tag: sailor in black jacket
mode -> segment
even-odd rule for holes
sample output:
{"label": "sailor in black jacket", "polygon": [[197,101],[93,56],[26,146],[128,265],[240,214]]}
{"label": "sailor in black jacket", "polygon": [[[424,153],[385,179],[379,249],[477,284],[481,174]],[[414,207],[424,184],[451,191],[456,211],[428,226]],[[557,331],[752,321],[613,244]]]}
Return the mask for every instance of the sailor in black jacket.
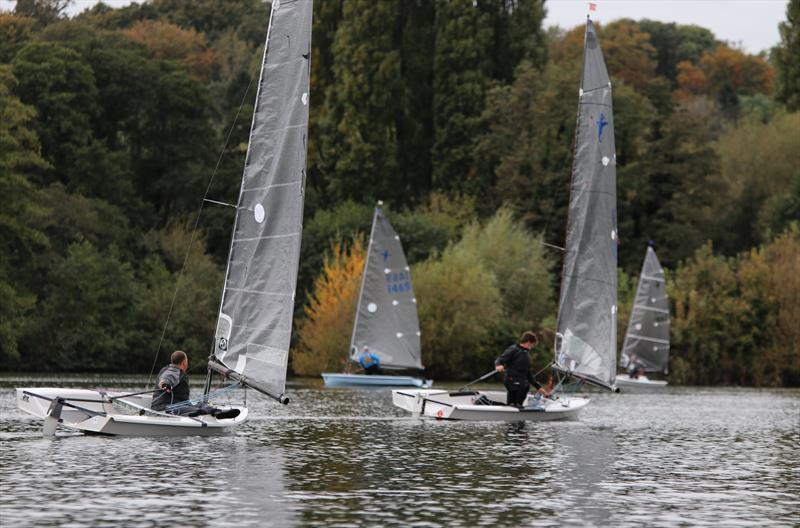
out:
{"label": "sailor in black jacket", "polygon": [[520,338],[520,342],[509,347],[495,360],[495,369],[499,372],[505,372],[505,386],[507,390],[507,405],[521,407],[524,403],[531,385],[542,391],[542,387],[533,377],[530,371],[531,364],[530,349],[536,346],[538,342],[537,335],[527,330]]}

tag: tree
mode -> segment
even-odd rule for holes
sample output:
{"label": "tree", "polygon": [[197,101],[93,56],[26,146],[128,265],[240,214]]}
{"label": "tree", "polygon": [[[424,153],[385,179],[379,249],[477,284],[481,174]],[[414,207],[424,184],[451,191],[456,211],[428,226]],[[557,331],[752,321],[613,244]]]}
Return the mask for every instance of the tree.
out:
{"label": "tree", "polygon": [[19,16],[5,12],[0,12],[0,63],[10,63],[12,59],[17,52],[30,38],[35,21],[31,17]]}
{"label": "tree", "polygon": [[402,92],[400,58],[398,47],[398,27],[400,20],[400,4],[390,0],[355,0],[345,3],[342,19],[338,26],[333,44],[334,60],[333,68],[335,81],[328,89],[325,98],[329,113],[320,131],[323,172],[336,174],[336,178],[328,181],[328,193],[340,199],[353,198],[359,201],[371,201],[379,199],[404,200],[409,190],[399,177],[397,124],[398,104]]}
{"label": "tree", "polygon": [[322,273],[316,280],[313,294],[305,308],[306,317],[298,327],[299,343],[292,356],[292,368],[298,375],[317,376],[324,371],[340,371],[348,362],[348,351],[354,320],[357,301],[366,255],[361,239],[357,237],[347,249],[342,241],[333,245],[330,253],[325,259]]}
{"label": "tree", "polygon": [[35,116],[35,109],[23,104],[13,93],[16,82],[8,66],[2,65],[0,69],[0,194],[3,198],[3,206],[0,210],[0,365],[13,364],[19,360],[18,341],[24,327],[26,315],[35,304],[35,297],[28,287],[28,281],[37,274],[31,272],[38,255],[49,243],[43,232],[32,225],[32,220],[43,215],[45,209],[36,201],[34,189],[26,176],[48,167],[40,156],[38,138],[29,127]]}
{"label": "tree", "polygon": [[124,368],[127,354],[136,348],[128,323],[132,307],[137,307],[139,293],[131,266],[121,261],[114,246],[102,253],[90,243],[85,241],[70,246],[65,257],[53,266],[47,279],[45,290],[37,307],[36,317],[24,339],[22,366],[43,371],[69,371],[73,370],[112,371]]}
{"label": "tree", "polygon": [[140,136],[131,139],[137,190],[149,202],[155,204],[163,226],[170,216],[195,207],[199,189],[206,180],[209,168],[213,165],[217,136],[211,122],[213,110],[203,85],[183,69],[164,62],[155,89],[155,100],[152,109],[148,114]]}
{"label": "tree", "polygon": [[[716,179],[719,185],[728,191],[714,203],[719,249],[730,255],[743,251],[759,243],[769,241],[761,236],[762,229],[759,217],[767,218],[774,213],[765,211],[765,207],[776,207],[790,196],[793,179],[798,175],[797,154],[800,150],[800,113],[778,115],[768,123],[757,121],[741,121],[726,128],[716,144],[716,151],[720,160],[720,173]],[[772,234],[780,234],[780,229]]]}
{"label": "tree", "polygon": [[216,56],[213,49],[208,48],[205,35],[193,29],[182,29],[176,25],[161,21],[148,21],[144,20],[136,23],[122,33],[132,40],[141,44],[149,50],[154,58],[161,60],[179,60],[185,65],[188,72],[201,81],[208,81],[211,76],[216,65]]}
{"label": "tree", "polygon": [[18,15],[28,17],[35,19],[40,27],[56,21],[64,16],[66,8],[72,3],[72,0],[17,0],[14,12]]}
{"label": "tree", "polygon": [[485,371],[496,355],[492,332],[501,321],[503,310],[502,300],[494,276],[482,263],[479,257],[463,249],[452,247],[444,251],[440,259],[430,259],[416,266],[413,273],[420,322],[423,363],[431,376],[441,379],[463,379]]}
{"label": "tree", "polygon": [[694,25],[679,25],[646,19],[638,21],[639,28],[650,36],[649,42],[656,50],[657,63],[656,74],[668,79],[672,88],[676,87],[677,66],[680,62],[687,61],[691,63],[697,63],[704,52],[712,51],[718,44],[712,32],[707,29]]}
{"label": "tree", "polygon": [[787,3],[786,14],[786,21],[779,24],[779,30],[781,37],[781,44],[773,49],[772,58],[776,68],[777,80],[776,98],[786,104],[788,111],[800,111],[800,60],[797,59],[800,55],[800,0],[791,0]]}
{"label": "tree", "polygon": [[[136,348],[129,353],[132,371],[145,372],[151,369],[155,352],[159,351],[158,361],[166,362],[173,350],[180,349],[190,351],[201,359],[194,364],[201,365],[206,351],[211,346],[223,282],[223,271],[205,250],[205,237],[202,231],[195,233],[194,243],[190,246],[192,235],[192,222],[174,221],[159,231],[150,233],[146,241],[148,254],[137,271],[137,281],[143,289],[141,303],[133,312],[128,324],[135,332]],[[159,342],[163,331],[165,340]]]}
{"label": "tree", "polygon": [[493,34],[489,16],[478,4],[469,0],[452,0],[438,3],[435,17],[436,33],[436,46],[434,58],[434,139],[432,151],[433,159],[432,187],[441,190],[456,190],[477,196],[488,191],[490,185],[477,177],[472,152],[473,142],[482,130],[481,116],[487,94],[492,85],[492,69],[491,50]]}
{"label": "tree", "polygon": [[91,122],[97,111],[97,92],[93,71],[83,57],[75,51],[60,44],[45,42],[32,42],[19,51],[12,62],[14,75],[18,80],[16,91],[22,101],[35,107],[37,111],[35,130],[41,141],[43,158],[52,165],[56,178],[66,180],[64,172],[75,160],[76,149],[88,145],[92,136]]}
{"label": "tree", "polygon": [[761,57],[747,54],[742,51],[724,45],[720,45],[712,51],[703,53],[699,63],[695,64],[688,61],[679,62],[678,66],[676,98],[686,99],[692,96],[707,95],[715,99],[731,119],[738,115],[739,96],[751,96],[757,94],[770,94],[773,86],[774,69]]}
{"label": "tree", "polygon": [[542,243],[541,235],[536,236],[528,232],[522,223],[515,221],[510,208],[502,208],[484,225],[474,223],[467,227],[462,238],[455,247],[477,257],[485,269],[493,274],[502,299],[504,313],[502,334],[514,335],[527,328],[538,328],[553,309],[553,281],[549,271],[553,264]]}

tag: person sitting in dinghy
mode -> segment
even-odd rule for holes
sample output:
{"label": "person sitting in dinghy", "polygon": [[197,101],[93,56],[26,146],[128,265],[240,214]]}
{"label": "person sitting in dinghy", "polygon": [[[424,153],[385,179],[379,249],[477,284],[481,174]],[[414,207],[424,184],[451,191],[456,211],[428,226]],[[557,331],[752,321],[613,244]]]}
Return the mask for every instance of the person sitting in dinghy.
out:
{"label": "person sitting in dinghy", "polygon": [[[187,416],[211,415],[219,419],[234,418],[240,414],[239,409],[222,410],[203,402],[195,404],[189,402],[190,398],[189,380],[186,372],[188,368],[188,355],[182,351],[176,351],[171,354],[170,363],[159,372],[151,406],[153,410],[165,412],[178,415]],[[175,405],[187,402],[183,405]]]}
{"label": "person sitting in dinghy", "polygon": [[637,379],[646,372],[645,371],[644,367],[639,361],[637,355],[631,355],[628,367],[628,371],[629,379]]}
{"label": "person sitting in dinghy", "polygon": [[543,397],[547,395],[545,389],[535,380],[530,371],[531,363],[530,351],[539,342],[536,334],[530,331],[526,331],[522,335],[518,343],[507,348],[495,361],[496,372],[505,372],[505,379],[504,383],[507,390],[507,405],[522,408],[532,384]]}
{"label": "person sitting in dinghy", "polygon": [[370,351],[368,347],[364,346],[358,360],[360,365],[364,370],[366,374],[380,374],[380,357]]}

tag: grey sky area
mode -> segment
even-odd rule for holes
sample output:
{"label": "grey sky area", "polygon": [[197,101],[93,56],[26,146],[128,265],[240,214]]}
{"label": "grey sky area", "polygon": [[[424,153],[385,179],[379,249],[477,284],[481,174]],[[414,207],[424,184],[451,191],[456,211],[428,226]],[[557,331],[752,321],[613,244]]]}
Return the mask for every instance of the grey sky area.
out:
{"label": "grey sky area", "polygon": [[[590,13],[593,20],[605,23],[621,18],[631,18],[635,20],[646,18],[666,22],[697,25],[710,29],[718,38],[740,46],[751,54],[770,49],[779,42],[778,24],[785,19],[788,0],[594,0],[596,11]],[[588,10],[589,2],[582,0],[551,0],[546,3],[548,11],[545,26],[556,25],[566,29],[582,24]]]}
{"label": "grey sky area", "polygon": [[[787,0],[594,0],[598,8],[592,14],[593,19],[603,24],[624,17],[638,20],[644,18],[682,24],[694,24],[711,29],[718,38],[740,46],[751,54],[767,50],[779,42],[778,23],[785,19]],[[548,11],[545,26],[556,25],[566,29],[582,24],[588,10],[588,0],[551,0],[546,3]],[[69,10],[71,15],[95,4],[98,0],[75,0]],[[0,0],[0,10],[11,10],[16,2],[8,0]],[[129,4],[131,0],[105,0],[107,4],[117,7]]]}

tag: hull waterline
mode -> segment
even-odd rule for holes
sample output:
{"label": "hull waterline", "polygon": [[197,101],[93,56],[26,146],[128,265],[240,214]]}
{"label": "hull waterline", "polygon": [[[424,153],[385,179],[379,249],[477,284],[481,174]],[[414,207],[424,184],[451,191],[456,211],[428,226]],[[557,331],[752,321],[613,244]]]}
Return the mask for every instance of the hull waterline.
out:
{"label": "hull waterline", "polygon": [[[224,434],[232,431],[247,419],[247,408],[234,406],[225,408],[235,408],[241,410],[237,418],[220,420],[208,415],[193,417],[174,416],[149,410],[150,396],[131,397],[113,401],[110,398],[124,394],[120,393],[80,389],[48,388],[17,388],[17,404],[19,409],[45,421],[45,431],[53,432],[56,424],[71,430],[91,434],[130,436],[206,436]],[[56,417],[52,414],[52,401],[62,397],[66,403],[74,406],[64,405]]]}
{"label": "hull waterline", "polygon": [[529,407],[521,409],[504,405],[475,405],[476,401],[483,396],[494,402],[505,403],[506,392],[494,391],[470,391],[466,393],[452,393],[441,390],[407,390],[399,389],[392,391],[393,404],[416,415],[437,419],[476,421],[539,421],[572,420],[577,419],[579,413],[589,402],[589,398],[575,397],[561,397],[545,400],[541,406],[534,407],[530,398],[525,402]]}
{"label": "hull waterline", "polygon": [[331,387],[431,387],[433,380],[407,376],[371,375],[348,374],[334,373],[323,373],[322,376],[326,386]]}
{"label": "hull waterline", "polygon": [[625,374],[621,374],[616,377],[615,385],[623,392],[643,392],[657,390],[665,388],[668,384],[668,382],[663,380],[651,380],[644,376],[634,379]]}

